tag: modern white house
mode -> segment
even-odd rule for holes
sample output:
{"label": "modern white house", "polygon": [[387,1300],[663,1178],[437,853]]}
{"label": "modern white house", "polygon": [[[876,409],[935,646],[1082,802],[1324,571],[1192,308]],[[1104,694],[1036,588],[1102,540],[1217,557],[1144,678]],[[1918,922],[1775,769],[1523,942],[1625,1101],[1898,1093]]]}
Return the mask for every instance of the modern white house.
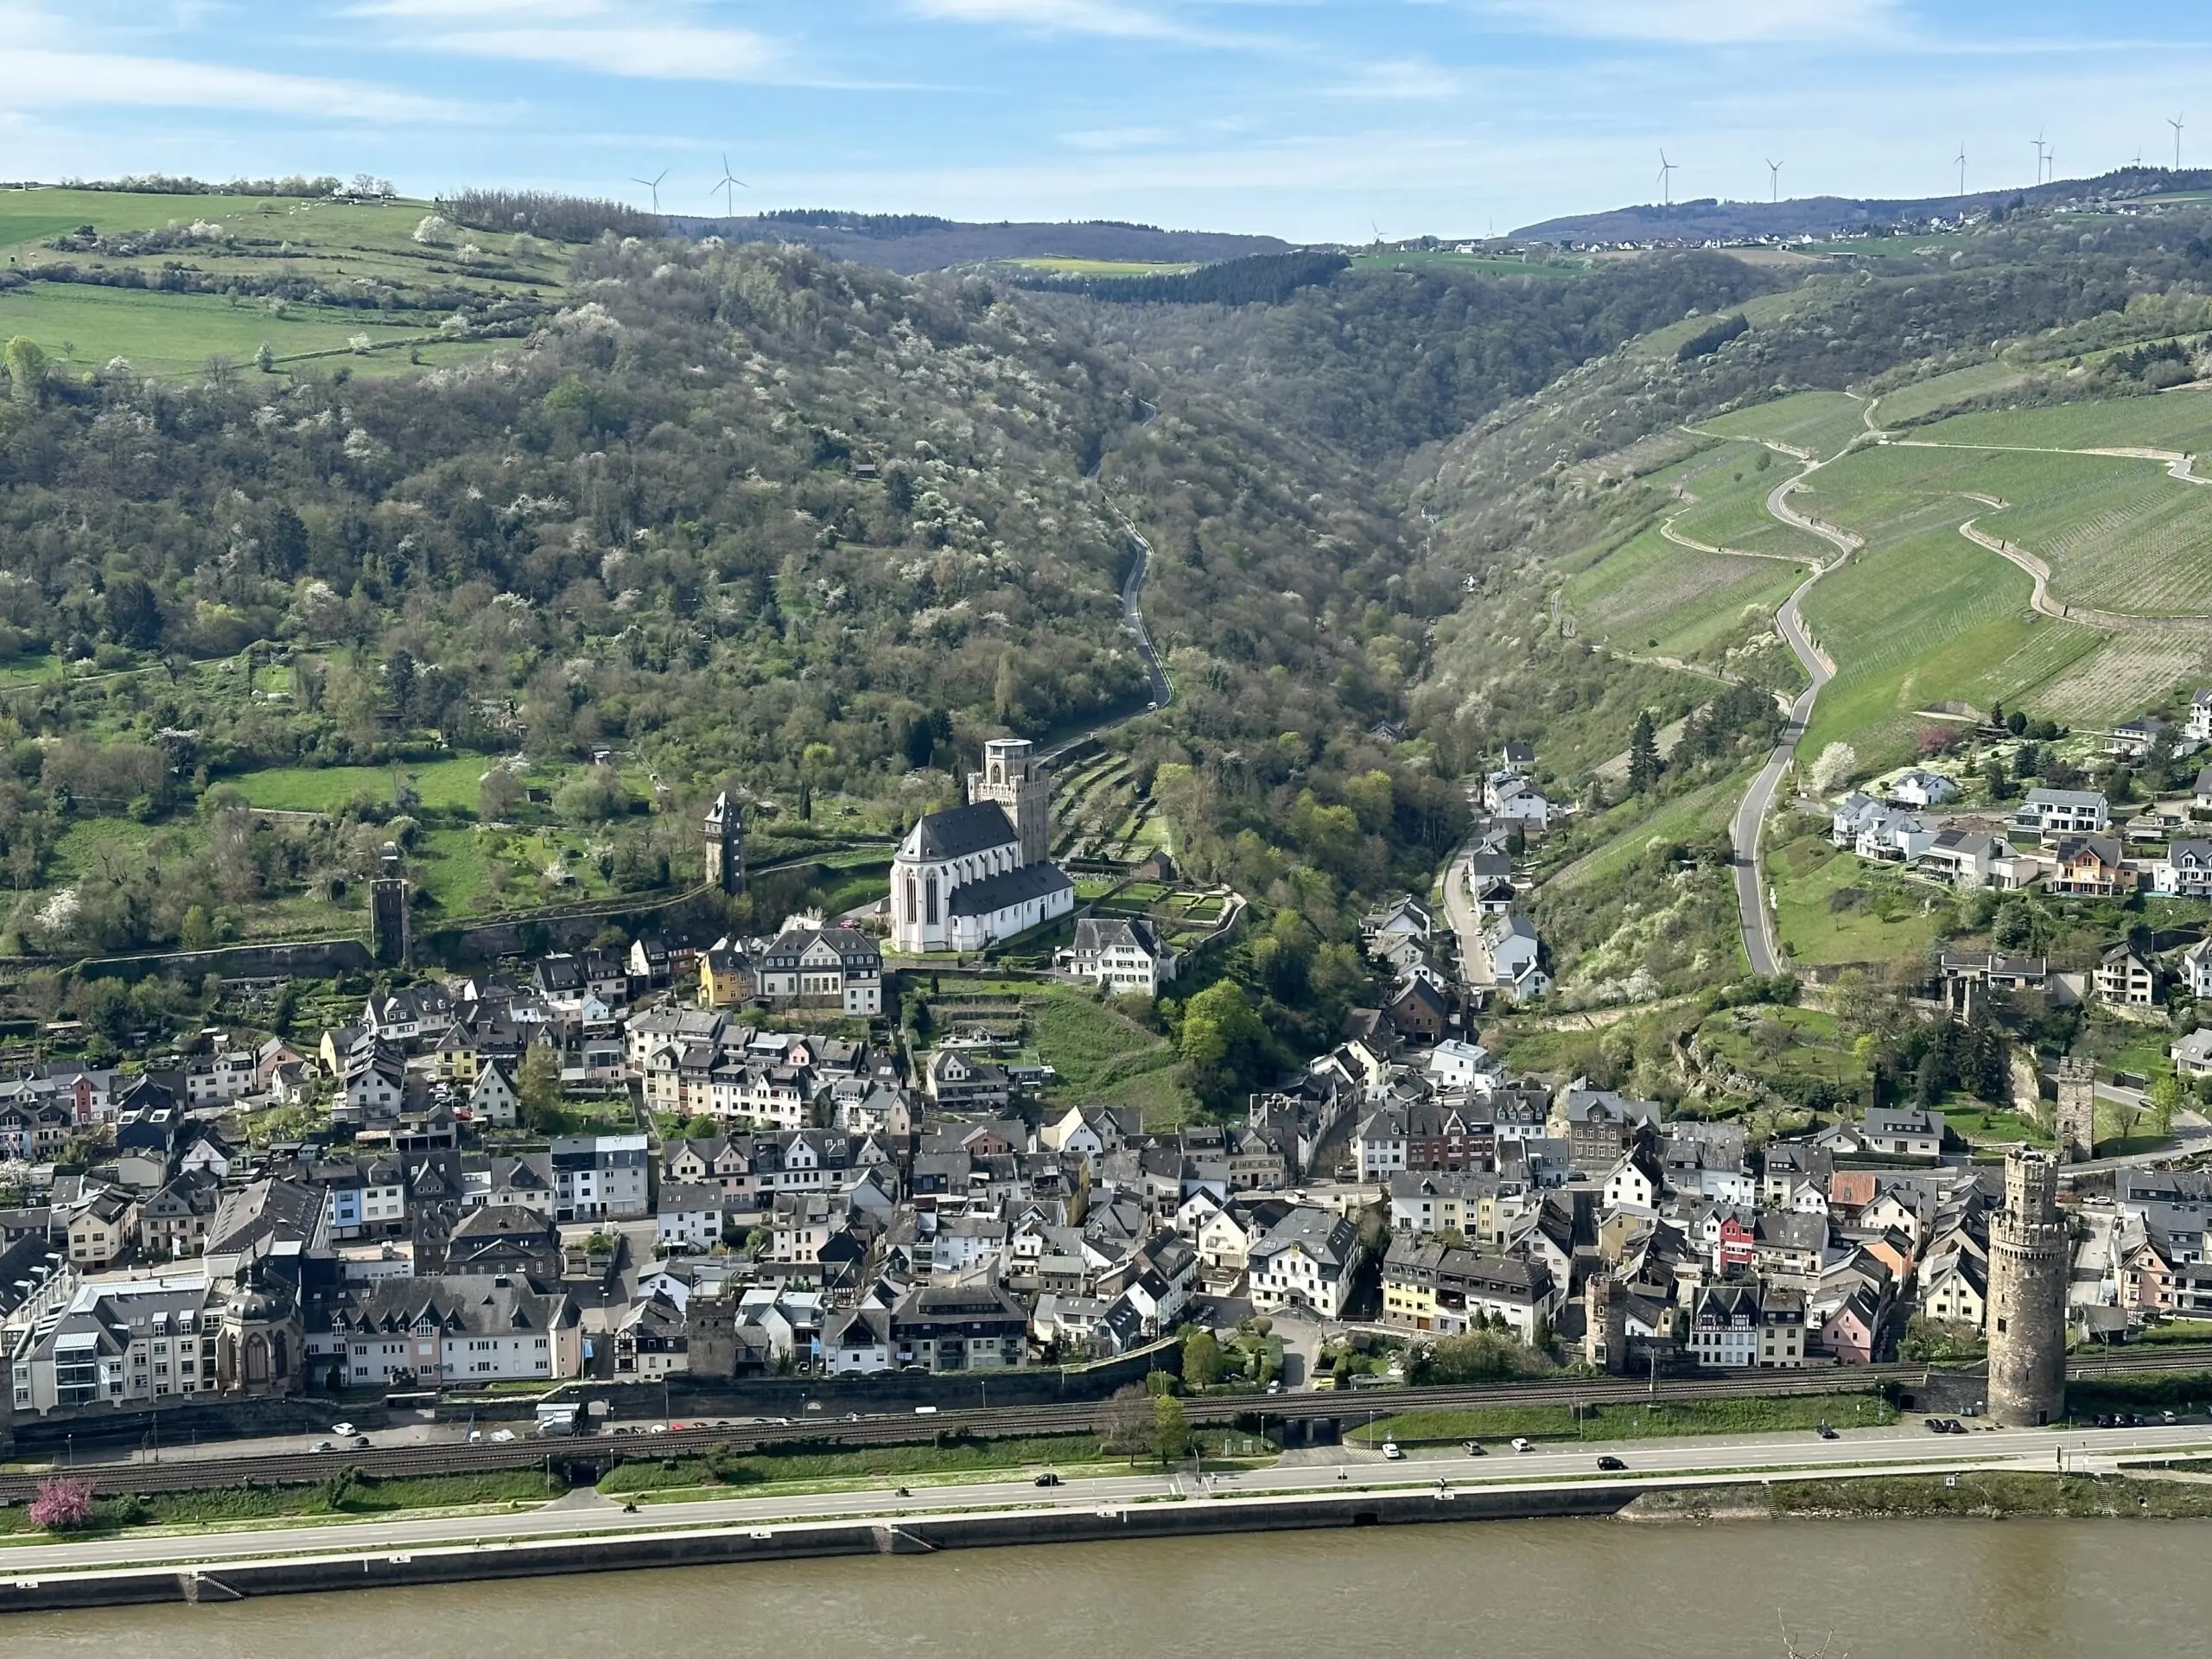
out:
{"label": "modern white house", "polygon": [[2107,828],[2109,821],[2108,802],[2101,791],[2037,788],[2031,790],[2014,815],[2013,826],[2017,832],[2037,835],[2047,843],[2063,835],[2101,833]]}
{"label": "modern white house", "polygon": [[1550,977],[1540,966],[1541,944],[1533,925],[1521,916],[1510,915],[1494,918],[1481,935],[1483,951],[1488,959],[1491,982],[1498,993],[1518,1001],[1532,1000],[1549,989]]}
{"label": "modern white house", "polygon": [[1886,792],[1889,799],[1897,804],[1915,808],[1925,808],[1940,805],[1958,797],[1961,792],[1959,785],[1951,778],[1917,768],[1906,771],[1892,782]]}

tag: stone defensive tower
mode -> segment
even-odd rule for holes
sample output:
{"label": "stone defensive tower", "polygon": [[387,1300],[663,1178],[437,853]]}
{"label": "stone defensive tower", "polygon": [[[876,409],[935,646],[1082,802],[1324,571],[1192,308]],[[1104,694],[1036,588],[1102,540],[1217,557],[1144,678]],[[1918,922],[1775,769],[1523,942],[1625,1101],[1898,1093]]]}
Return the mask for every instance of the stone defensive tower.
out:
{"label": "stone defensive tower", "polygon": [[386,841],[380,850],[378,873],[370,882],[370,917],[372,955],[378,965],[400,966],[410,960],[411,944],[409,884],[402,874],[400,853],[396,842]]}
{"label": "stone defensive tower", "polygon": [[1622,1287],[1609,1274],[1597,1272],[1586,1281],[1584,1300],[1586,1321],[1583,1354],[1586,1363],[1614,1375],[1624,1374],[1629,1361],[1626,1297]]}
{"label": "stone defensive tower", "polygon": [[745,878],[743,816],[741,807],[726,790],[716,797],[703,819],[704,859],[704,880],[708,886],[733,896],[744,892]]}
{"label": "stone defensive tower", "polygon": [[1044,863],[1049,855],[1050,817],[1050,777],[1047,765],[1033,753],[1033,743],[1027,739],[995,739],[986,742],[983,769],[968,775],[968,797],[971,804],[993,800],[1003,808],[1019,838],[1022,864],[1026,866]]}
{"label": "stone defensive tower", "polygon": [[2005,1159],[2005,1208],[1991,1220],[1987,1304],[1987,1403],[1990,1417],[2005,1427],[2037,1427],[2063,1415],[2065,1296],[2069,1271],[2068,1231],[2055,1206],[2058,1163],[2054,1154],[2015,1147]]}
{"label": "stone defensive tower", "polygon": [[2057,1065],[2054,1135],[2058,1155],[2063,1161],[2085,1160],[2094,1156],[2094,1065],[2087,1058],[2063,1058]]}

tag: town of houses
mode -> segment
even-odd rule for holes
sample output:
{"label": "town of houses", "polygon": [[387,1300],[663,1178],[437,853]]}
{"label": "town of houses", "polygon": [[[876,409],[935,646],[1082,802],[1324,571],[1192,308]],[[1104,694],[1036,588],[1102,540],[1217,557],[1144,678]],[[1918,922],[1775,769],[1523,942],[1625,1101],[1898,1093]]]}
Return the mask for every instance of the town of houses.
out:
{"label": "town of houses", "polygon": [[[1154,1133],[1126,1108],[1042,1103],[1010,1071],[944,1046],[913,1061],[892,1041],[773,1028],[778,1008],[880,996],[883,969],[867,940],[802,921],[772,942],[544,958],[526,977],[466,976],[368,997],[356,1022],[307,1047],[275,1041],[141,1072],[28,1071],[0,1089],[23,1208],[0,1215],[0,1311],[17,1415],[143,1406],[164,1397],[569,1381],[986,1370],[1127,1353],[1196,1325],[1230,1326],[1255,1316],[1365,1323],[1416,1339],[1494,1327],[1618,1370],[1862,1363],[1892,1353],[1911,1312],[1978,1325],[1993,1178],[1955,1159],[1938,1113],[1891,1112],[1754,1154],[1732,1126],[1666,1121],[1659,1107],[1569,1080],[1509,1076],[1457,1014],[1357,1010],[1339,1045],[1250,1099],[1242,1122]],[[543,1044],[570,1090],[635,1100],[637,1129],[531,1140],[515,1129],[521,1065]],[[321,1091],[333,1108],[328,1132],[250,1151],[232,1127],[241,1107]],[[1411,899],[1370,920],[1379,963],[1432,925]],[[88,1175],[57,1175],[41,1157],[89,1131],[113,1149]],[[2159,1272],[2160,1297],[2186,1291],[2195,1235]],[[729,995],[723,976],[750,973],[750,995]]]}
{"label": "town of houses", "polygon": [[[1974,1163],[1939,1110],[1897,1107],[1755,1147],[1738,1125],[1684,1117],[1577,1078],[1513,1074],[1478,1040],[1485,1007],[1542,994],[1541,950],[1518,909],[1517,837],[1548,820],[1522,750],[1486,782],[1473,845],[1453,868],[1478,942],[1410,896],[1363,918],[1376,1005],[1352,1011],[1335,1046],[1249,1097],[1240,1121],[1152,1128],[1131,1109],[1067,1100],[1046,1072],[954,1039],[917,1051],[886,1020],[891,978],[878,934],[800,916],[768,938],[655,939],[378,991],[315,1043],[241,1042],[134,1071],[29,1065],[0,1083],[0,1172],[25,1202],[0,1215],[0,1325],[17,1415],[142,1407],[166,1397],[596,1382],[980,1370],[1108,1357],[1262,1316],[1430,1339],[1501,1330],[1561,1361],[1640,1373],[1861,1365],[1896,1356],[1916,1317],[1977,1337],[1985,1325],[1990,1217],[2004,1205],[2003,1172]],[[2085,1330],[2212,1307],[2202,1222],[2212,1193],[2195,1175],[2136,1173],[2084,1205],[2073,1312]],[[993,753],[1005,794],[922,821],[893,865],[893,933],[1058,899],[1065,877],[1039,874],[1025,749]],[[1156,993],[1176,965],[1142,927],[1090,924],[1058,966],[1078,984]],[[531,1136],[524,1098],[531,1071],[627,1120],[607,1132]],[[2041,963],[1986,955],[1943,962],[1956,1014],[1984,988],[2051,991]],[[2068,857],[2105,832],[2100,797],[2025,803]],[[314,1101],[315,1133],[252,1147],[237,1126],[244,1109]],[[1904,807],[1855,796],[1836,812],[1837,837],[1902,834]],[[87,1173],[58,1173],[56,1155],[92,1138],[101,1154]],[[2086,1100],[2086,1076],[2061,1076],[2061,1143],[2069,1090]],[[970,883],[988,888],[988,910],[951,904]]]}

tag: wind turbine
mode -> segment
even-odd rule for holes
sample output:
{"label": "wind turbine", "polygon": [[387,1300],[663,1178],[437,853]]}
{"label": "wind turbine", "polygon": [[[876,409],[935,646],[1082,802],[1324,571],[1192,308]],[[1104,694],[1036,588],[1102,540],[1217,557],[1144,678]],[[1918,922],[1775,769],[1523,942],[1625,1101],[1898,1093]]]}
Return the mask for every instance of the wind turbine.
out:
{"label": "wind turbine", "polygon": [[1959,195],[1962,199],[1966,194],[1966,169],[1967,158],[1965,143],[1962,140],[1959,153],[1955,159],[1959,170]]}
{"label": "wind turbine", "polygon": [[1671,207],[1671,174],[1679,168],[1671,162],[1662,147],[1659,152],[1661,156],[1661,167],[1659,170],[1658,178],[1662,186],[1662,201],[1665,206]]}
{"label": "wind turbine", "polygon": [[1765,161],[1770,170],[1770,201],[1778,202],[1778,175],[1784,162],[1770,160]]}
{"label": "wind turbine", "polygon": [[2037,151],[2037,181],[2039,186],[2044,179],[2044,162],[2046,145],[2044,135],[2040,131],[2033,142]]}
{"label": "wind turbine", "polygon": [[2049,179],[2055,182],[2056,172],[2055,145],[2047,151],[2045,158],[2049,168]]}
{"label": "wind turbine", "polygon": [[631,181],[639,183],[651,189],[654,213],[658,215],[658,184],[664,180],[670,169],[664,168],[662,173],[651,180],[633,176]]}
{"label": "wind turbine", "polygon": [[714,188],[721,188],[725,189],[726,201],[726,216],[734,217],[734,200],[733,188],[751,188],[743,181],[736,178],[730,171],[727,153],[721,154],[724,165],[724,175]]}
{"label": "wind turbine", "polygon": [[2181,168],[2181,139],[2184,123],[2181,116],[2169,119],[2167,124],[2173,129],[2175,138],[2175,169],[2177,173]]}

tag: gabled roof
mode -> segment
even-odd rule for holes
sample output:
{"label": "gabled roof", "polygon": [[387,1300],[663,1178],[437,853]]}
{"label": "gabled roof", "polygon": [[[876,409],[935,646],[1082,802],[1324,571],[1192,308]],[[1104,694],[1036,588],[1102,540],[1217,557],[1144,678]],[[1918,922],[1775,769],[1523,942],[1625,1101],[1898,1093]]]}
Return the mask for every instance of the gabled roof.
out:
{"label": "gabled roof", "polygon": [[1019,845],[1019,837],[1003,809],[996,801],[985,801],[925,815],[912,828],[899,850],[901,856],[920,861],[953,860],[992,849]]}

